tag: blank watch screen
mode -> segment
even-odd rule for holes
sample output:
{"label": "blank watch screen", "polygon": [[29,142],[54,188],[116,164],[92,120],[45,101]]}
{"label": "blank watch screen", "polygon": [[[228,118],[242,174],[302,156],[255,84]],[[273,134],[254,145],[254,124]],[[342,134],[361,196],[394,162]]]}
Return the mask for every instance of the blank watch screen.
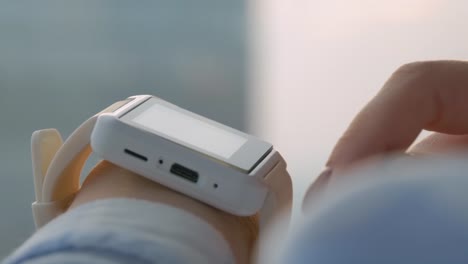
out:
{"label": "blank watch screen", "polygon": [[132,121],[148,129],[153,130],[168,137],[180,141],[186,145],[191,145],[224,158],[228,159],[247,142],[247,138],[204,121],[157,103],[156,103],[138,115],[134,117]]}

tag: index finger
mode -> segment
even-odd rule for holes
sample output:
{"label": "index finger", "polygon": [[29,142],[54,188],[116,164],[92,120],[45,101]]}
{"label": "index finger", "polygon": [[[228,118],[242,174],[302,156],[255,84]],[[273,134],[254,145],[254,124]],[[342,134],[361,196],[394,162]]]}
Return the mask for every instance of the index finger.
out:
{"label": "index finger", "polygon": [[354,162],[379,154],[390,152],[406,150],[412,143],[423,129],[450,134],[463,134],[468,133],[468,63],[459,61],[427,61],[407,64],[401,67],[393,74],[380,91],[363,109],[352,122],[347,130],[337,143],[327,163],[329,167],[347,166]]}

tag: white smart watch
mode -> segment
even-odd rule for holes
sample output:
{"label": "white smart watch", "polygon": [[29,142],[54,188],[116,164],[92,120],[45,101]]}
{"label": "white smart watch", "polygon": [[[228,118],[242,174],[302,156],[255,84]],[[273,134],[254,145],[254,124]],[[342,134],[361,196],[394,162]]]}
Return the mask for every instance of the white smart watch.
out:
{"label": "white smart watch", "polygon": [[36,227],[39,228],[66,210],[80,188],[80,173],[90,153],[94,152],[101,158],[219,209],[235,215],[246,216],[259,212],[261,227],[266,224],[272,215],[281,212],[290,216],[292,200],[292,188],[291,179],[286,170],[286,163],[277,151],[269,143],[181,108],[156,97],[148,95],[132,96],[114,104],[85,122],[73,132],[64,143],[59,133],[56,129],[39,130],[32,134],[32,157],[36,200],[32,206]]}

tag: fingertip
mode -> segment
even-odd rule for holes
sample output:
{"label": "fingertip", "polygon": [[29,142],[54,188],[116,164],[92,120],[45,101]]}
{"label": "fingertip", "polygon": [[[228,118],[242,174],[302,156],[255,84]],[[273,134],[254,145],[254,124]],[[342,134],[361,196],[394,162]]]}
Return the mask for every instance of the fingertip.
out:
{"label": "fingertip", "polygon": [[314,182],[310,185],[305,194],[302,203],[302,211],[305,212],[309,209],[314,202],[318,200],[318,197],[323,190],[327,186],[331,176],[333,173],[333,169],[330,167],[325,167],[325,168],[319,175]]}

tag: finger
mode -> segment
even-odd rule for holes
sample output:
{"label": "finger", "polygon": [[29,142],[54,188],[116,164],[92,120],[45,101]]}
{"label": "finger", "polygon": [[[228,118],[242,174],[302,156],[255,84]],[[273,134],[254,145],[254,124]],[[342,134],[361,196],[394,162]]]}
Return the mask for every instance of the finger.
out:
{"label": "finger", "polygon": [[[457,151],[468,150],[468,135],[452,135],[437,133],[433,133],[422,140],[413,146],[408,150],[408,154],[417,156],[418,157],[425,155],[449,153]],[[318,201],[321,193],[327,187],[332,171],[330,168],[326,168],[317,178],[313,184],[307,190],[303,200],[303,211],[307,211],[314,201]],[[373,156],[372,158],[353,163],[353,167],[365,167],[381,161],[385,157],[379,156]],[[349,167],[346,169],[353,169]]]}
{"label": "finger", "polygon": [[416,154],[431,154],[444,153],[464,150],[468,149],[468,135],[450,135],[437,133],[433,133],[427,137],[417,144],[410,148],[409,153]]}
{"label": "finger", "polygon": [[374,99],[360,112],[334,148],[327,164],[330,167],[346,166],[356,161],[378,154],[396,151],[403,151],[408,148],[423,129],[451,134],[459,134],[468,133],[468,72],[468,63],[457,61],[434,61],[430,62],[421,62],[404,65],[394,73]]}
{"label": "finger", "polygon": [[314,200],[317,201],[321,191],[323,191],[329,183],[329,179],[332,173],[333,172],[331,168],[325,168],[323,172],[319,174],[319,175],[316,179],[308,188],[303,198],[302,206],[302,210],[304,211],[306,210],[306,206],[309,207]]}

